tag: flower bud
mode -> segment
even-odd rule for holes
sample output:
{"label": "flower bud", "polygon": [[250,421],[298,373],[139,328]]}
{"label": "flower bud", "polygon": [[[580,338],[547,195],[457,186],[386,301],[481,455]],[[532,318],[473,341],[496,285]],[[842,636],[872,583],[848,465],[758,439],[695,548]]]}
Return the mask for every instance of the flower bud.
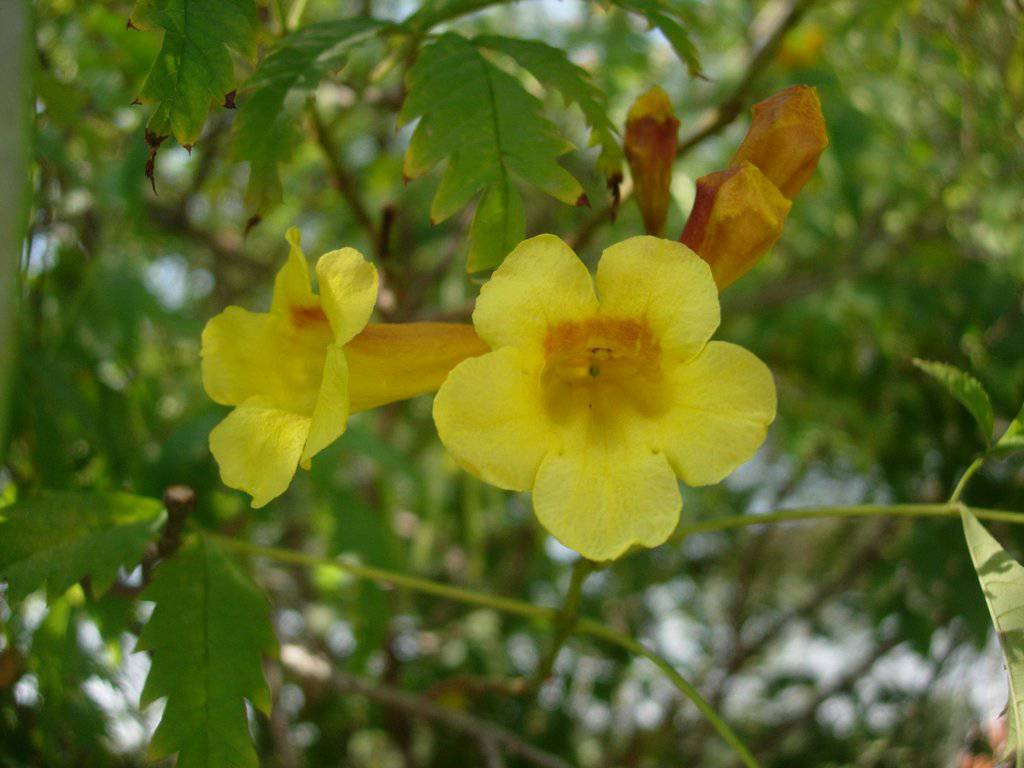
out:
{"label": "flower bud", "polygon": [[785,89],[754,105],[752,123],[742,143],[730,162],[734,166],[747,161],[758,167],[786,198],[792,200],[814,172],[821,154],[829,144],[819,100],[815,88],[797,85]]}
{"label": "flower bud", "polygon": [[626,123],[624,149],[633,179],[635,193],[647,233],[658,236],[663,234],[669,203],[672,167],[676,154],[679,122],[674,113],[667,95],[661,88],[655,86],[637,99],[629,110]]}
{"label": "flower bud", "polygon": [[710,264],[716,284],[721,291],[751,269],[779,238],[791,204],[759,169],[750,162],[743,163],[698,179],[695,202],[680,240]]}

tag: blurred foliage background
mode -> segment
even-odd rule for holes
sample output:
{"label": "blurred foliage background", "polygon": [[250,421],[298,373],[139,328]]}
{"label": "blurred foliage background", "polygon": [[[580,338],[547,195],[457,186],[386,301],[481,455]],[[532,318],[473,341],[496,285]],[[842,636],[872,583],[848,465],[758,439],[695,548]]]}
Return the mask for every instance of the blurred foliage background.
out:
{"label": "blurred foliage background", "polygon": [[[38,0],[34,193],[20,282],[19,342],[7,456],[0,479],[5,492],[89,487],[158,496],[173,482],[195,488],[201,524],[269,544],[358,557],[365,562],[554,606],[566,587],[572,557],[539,529],[524,498],[497,491],[456,470],[435,437],[429,396],[357,416],[341,441],[316,459],[285,496],[258,512],[220,483],[206,437],[225,411],[205,397],[199,377],[199,338],[204,322],[228,304],[265,309],[289,224],[300,226],[310,255],[349,243],[375,258],[384,280],[379,318],[467,320],[479,284],[465,276],[467,213],[432,229],[427,213],[438,175],[403,185],[401,159],[410,131],[394,128],[402,93],[401,70],[371,83],[382,50],[367,45],[303,107],[293,158],[283,167],[284,202],[246,233],[245,168],[227,154],[231,110],[216,109],[191,153],[168,142],[155,158],[155,192],[145,177],[147,108],[131,104],[156,54],[160,37],[125,28],[131,3]],[[1024,7],[1012,0],[917,2],[683,0],[706,77],[692,78],[661,36],[618,9],[568,0],[496,6],[454,22],[454,28],[546,40],[593,73],[619,126],[631,101],[654,83],[667,89],[687,136],[720,115],[714,130],[679,155],[667,232],[678,236],[693,199],[695,177],[724,167],[746,129],[748,104],[794,82],[817,86],[832,139],[815,177],[796,201],[781,242],[756,270],[724,294],[721,338],[746,346],[771,366],[779,389],[779,417],[758,457],[721,486],[684,492],[684,521],[803,504],[944,500],[979,443],[971,417],[911,365],[912,357],[944,360],[970,370],[985,384],[1004,423],[1024,399]],[[767,766],[984,766],[998,735],[1006,683],[958,522],[869,519],[716,533],[632,555],[588,580],[582,610],[651,643],[709,696]],[[493,680],[531,673],[550,638],[526,622],[322,573],[261,565],[255,576],[270,597],[283,658],[268,664],[274,712],[251,723],[268,767],[530,765],[514,748],[498,755],[488,721],[556,758],[578,766],[733,766],[735,758],[653,667],[572,639],[537,697],[517,698],[494,689]],[[14,612],[0,600],[0,766],[136,766],[160,712],[138,708],[147,657],[131,653],[144,611],[116,591],[93,603],[74,591],[47,609],[39,599]],[[526,198],[527,233],[555,232],[593,260],[604,246],[642,231],[639,213],[627,198],[612,221],[594,149],[580,149],[562,160],[585,185],[592,208],[571,208],[534,194]],[[1024,509],[1024,469],[1019,458],[991,464],[969,492],[972,504]],[[366,13],[397,20],[415,9],[408,2],[309,0],[305,21]],[[588,143],[582,116],[553,96],[545,112],[583,147]],[[389,225],[386,247],[375,241],[357,209]],[[1024,548],[1021,532],[995,526],[994,531],[1018,555]],[[437,716],[436,706],[467,716],[460,726]]]}

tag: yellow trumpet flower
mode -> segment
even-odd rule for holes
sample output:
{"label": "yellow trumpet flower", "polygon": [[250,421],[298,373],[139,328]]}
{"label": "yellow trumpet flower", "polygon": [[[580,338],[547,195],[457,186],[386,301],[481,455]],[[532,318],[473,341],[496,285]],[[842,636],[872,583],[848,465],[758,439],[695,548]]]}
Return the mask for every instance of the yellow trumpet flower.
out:
{"label": "yellow trumpet flower", "polygon": [[541,524],[565,545],[593,561],[613,560],[634,545],[653,547],[665,541],[677,525],[682,504],[677,478],[692,486],[717,483],[755,453],[776,413],[775,389],[770,371],[756,356],[733,344],[709,340],[720,322],[718,295],[709,265],[683,244],[648,236],[632,238],[604,250],[593,281],[585,265],[561,239],[544,234],[520,243],[483,287],[473,315],[475,330],[492,351],[456,365],[438,392],[433,413],[441,440],[460,466],[485,481],[508,490],[533,492],[533,507]]}
{"label": "yellow trumpet flower", "polygon": [[286,235],[291,247],[287,262],[276,276],[270,313],[256,313],[232,306],[209,321],[202,334],[202,375],[204,388],[213,401],[237,407],[210,433],[210,445],[225,484],[251,494],[253,507],[261,507],[286,490],[298,466],[308,469],[313,457],[343,434],[349,414],[435,390],[456,363],[487,350],[468,324],[424,323],[367,325],[376,301],[378,286],[377,270],[355,249],[345,248],[322,255],[315,266],[321,294],[314,294],[298,230],[292,227]]}

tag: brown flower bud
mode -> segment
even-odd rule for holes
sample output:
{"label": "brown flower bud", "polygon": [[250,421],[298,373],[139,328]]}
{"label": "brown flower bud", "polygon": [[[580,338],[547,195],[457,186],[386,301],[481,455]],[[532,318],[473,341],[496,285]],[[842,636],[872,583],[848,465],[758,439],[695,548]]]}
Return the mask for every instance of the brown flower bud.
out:
{"label": "brown flower bud", "polygon": [[734,166],[747,160],[758,167],[786,198],[793,199],[814,172],[821,154],[829,144],[819,99],[813,87],[797,85],[785,89],[754,105],[752,123],[742,143],[730,162]]}
{"label": "brown flower bud", "polygon": [[624,145],[624,149],[633,179],[635,193],[647,233],[658,236],[663,234],[669,204],[672,167],[676,154],[679,122],[674,113],[667,95],[662,89],[656,86],[640,96],[631,107],[627,116]]}
{"label": "brown flower bud", "polygon": [[721,291],[751,269],[767,252],[780,236],[791,204],[759,169],[748,161],[698,179],[695,202],[680,240],[709,263],[717,286]]}

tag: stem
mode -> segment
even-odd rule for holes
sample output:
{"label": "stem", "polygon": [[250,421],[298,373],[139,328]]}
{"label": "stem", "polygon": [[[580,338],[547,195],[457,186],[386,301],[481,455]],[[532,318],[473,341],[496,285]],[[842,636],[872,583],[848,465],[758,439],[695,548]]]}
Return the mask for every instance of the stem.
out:
{"label": "stem", "polygon": [[949,501],[950,505],[957,505],[969,482],[976,472],[984,465],[985,456],[979,456],[968,466],[959,480],[952,493]]}
{"label": "stem", "polygon": [[346,201],[357,223],[366,233],[370,246],[376,250],[380,247],[380,232],[359,192],[357,180],[349,169],[342,162],[339,149],[336,147],[328,129],[314,103],[309,102],[308,109],[316,140],[327,162],[331,178],[335,187]]}
{"label": "stem", "polygon": [[678,690],[692,702],[720,736],[737,754],[748,768],[758,768],[759,764],[728,725],[692,685],[676,671],[668,661],[633,638],[615,631],[589,619],[583,618],[577,623],[576,629],[579,633],[603,640],[624,650],[633,655],[644,657],[653,663],[668,677]]}
{"label": "stem", "polygon": [[[722,516],[690,524],[677,529],[670,540],[675,543],[693,535],[758,525],[764,525],[783,522],[835,518],[889,516],[896,517],[935,517],[958,518],[962,506],[956,501],[948,503],[934,504],[860,505],[785,509],[766,514]],[[978,508],[970,510],[980,519],[1019,524],[1024,524],[1024,513]]]}
{"label": "stem", "polygon": [[[564,621],[568,628],[562,642],[574,632],[599,639],[652,662],[668,677],[678,690],[692,702],[720,736],[737,754],[748,768],[758,768],[758,764],[737,736],[699,692],[665,659],[636,640],[589,618],[577,619],[579,596],[583,580],[593,565],[584,561],[577,563],[564,607],[560,612],[515,599],[485,594],[385,569],[278,548],[258,545],[208,532],[206,536],[223,546],[241,553],[308,567],[330,567],[357,577],[377,581],[466,604],[489,608],[525,618],[556,623],[556,641],[559,634],[558,625]],[[716,518],[696,523],[678,530],[672,539],[678,541],[695,534],[789,521],[844,517],[894,516],[899,517],[957,517],[967,508],[957,499],[971,476],[979,469],[982,459],[977,459],[965,472],[954,493],[955,500],[946,504],[864,505],[783,510],[763,515],[741,515]],[[978,508],[970,510],[980,519],[1024,524],[1024,513]]]}
{"label": "stem", "polygon": [[204,535],[225,547],[245,554],[308,567],[326,567],[336,569],[356,577],[385,583],[462,603],[484,607],[523,617],[552,621],[558,613],[550,608],[533,605],[524,601],[481,593],[390,570],[279,548],[263,546],[205,531]]}
{"label": "stem", "polygon": [[5,202],[0,208],[0,340],[0,417],[0,464],[6,456],[7,434],[10,415],[9,398],[18,347],[16,318],[21,286],[20,267],[29,216],[31,197],[30,149],[33,133],[32,84],[35,80],[32,5],[28,0],[16,0],[5,4],[0,32],[0,108],[4,117],[0,122],[0,183],[5,191]]}
{"label": "stem", "polygon": [[[563,613],[518,600],[480,593],[388,570],[279,548],[263,546],[205,531],[204,535],[224,547],[246,554],[309,567],[327,567],[336,569],[357,577],[378,581],[467,604],[486,607],[527,618],[556,622]],[[621,634],[591,619],[584,618],[573,622],[568,634],[574,630],[584,635],[599,639],[649,660],[665,673],[679,691],[694,703],[716,731],[733,749],[749,768],[760,768],[736,735],[692,685],[676,671],[668,661],[629,636]],[[578,563],[573,575],[573,583],[578,583],[577,592],[593,563],[587,563],[586,568]],[[571,584],[569,597],[574,591]]]}
{"label": "stem", "polygon": [[568,590],[563,605],[554,620],[554,633],[551,646],[540,664],[527,689],[532,692],[536,690],[551,676],[555,661],[562,647],[577,625],[583,583],[596,566],[593,562],[580,557],[574,565]]}
{"label": "stem", "polygon": [[710,137],[722,131],[740,115],[756,80],[761,75],[781,44],[785,36],[800,20],[815,0],[791,0],[785,8],[780,19],[767,35],[754,46],[742,76],[725,98],[721,100],[714,110],[699,123],[693,133],[683,138],[678,144],[677,159],[688,153],[695,147]]}

